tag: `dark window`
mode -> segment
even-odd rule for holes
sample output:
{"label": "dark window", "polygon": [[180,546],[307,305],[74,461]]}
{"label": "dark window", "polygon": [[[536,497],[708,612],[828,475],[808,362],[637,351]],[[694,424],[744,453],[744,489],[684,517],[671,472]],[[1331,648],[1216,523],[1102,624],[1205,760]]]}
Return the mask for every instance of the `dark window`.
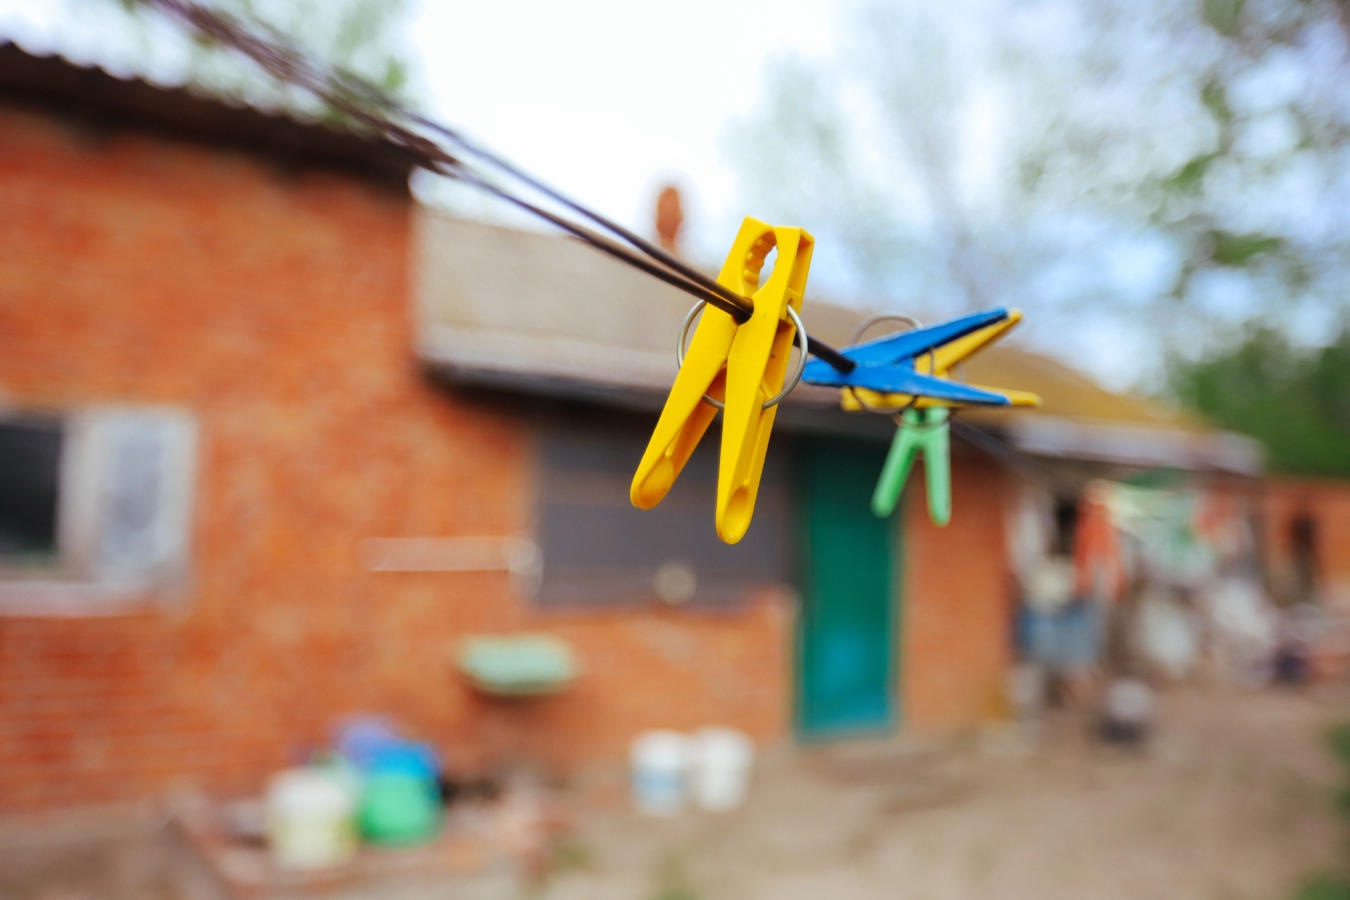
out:
{"label": "dark window", "polygon": [[594,419],[576,423],[542,425],[539,430],[539,501],[537,537],[544,559],[539,599],[545,605],[619,606],[664,601],[723,606],[739,603],[753,587],[790,582],[791,524],[784,453],[769,453],[758,495],[754,519],[746,536],[736,545],[723,544],[716,536],[714,521],[719,422],[713,424],[667,497],[654,510],[636,510],[629,501],[629,483],[650,434],[653,419]]}
{"label": "dark window", "polygon": [[1054,499],[1054,530],[1052,536],[1050,551],[1052,555],[1063,556],[1072,555],[1076,533],[1078,517],[1078,502],[1076,498],[1060,496]]}
{"label": "dark window", "polygon": [[57,527],[60,463],[64,431],[58,421],[33,417],[0,419],[0,565],[52,564],[58,553]]}
{"label": "dark window", "polygon": [[1318,584],[1318,531],[1316,519],[1304,511],[1293,518],[1289,526],[1289,542],[1294,582],[1293,586],[1295,602],[1311,602],[1316,599]]}

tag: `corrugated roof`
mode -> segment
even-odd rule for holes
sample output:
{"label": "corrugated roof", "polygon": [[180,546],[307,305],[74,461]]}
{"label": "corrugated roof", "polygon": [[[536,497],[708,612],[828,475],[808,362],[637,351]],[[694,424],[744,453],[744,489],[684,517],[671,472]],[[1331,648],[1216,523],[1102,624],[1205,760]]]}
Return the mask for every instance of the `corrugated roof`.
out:
{"label": "corrugated roof", "polygon": [[[675,371],[674,341],[692,301],[687,295],[609,258],[572,239],[465,220],[425,209],[419,214],[415,281],[419,307],[418,350],[423,359],[460,377],[553,393],[566,393],[632,405],[651,405],[665,395]],[[965,366],[970,381],[1036,391],[1045,401],[1039,410],[967,410],[962,416],[972,423],[998,428],[1029,452],[1145,465],[1210,466],[1246,473],[1259,467],[1259,456],[1250,440],[1218,432],[1177,411],[1147,399],[1110,391],[1063,363],[1017,347],[1015,336],[983,351]],[[802,316],[809,332],[842,347],[868,313],[807,297]],[[805,385],[791,395],[783,410],[837,408],[837,391]]]}

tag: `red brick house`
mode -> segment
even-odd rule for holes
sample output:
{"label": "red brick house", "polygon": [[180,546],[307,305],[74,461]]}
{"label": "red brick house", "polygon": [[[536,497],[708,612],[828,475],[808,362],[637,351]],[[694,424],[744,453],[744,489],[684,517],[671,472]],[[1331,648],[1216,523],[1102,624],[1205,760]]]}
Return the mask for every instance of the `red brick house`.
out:
{"label": "red brick house", "polygon": [[1342,550],[1350,544],[1350,484],[1340,480],[1286,477],[1269,479],[1264,492],[1263,513],[1265,560],[1277,594],[1286,602],[1310,601],[1334,608],[1342,614],[1350,613],[1350,556]]}
{"label": "red brick house", "polygon": [[[335,716],[362,709],[386,712],[443,747],[451,761],[471,765],[507,723],[505,739],[566,760],[618,752],[639,727],[726,721],[765,738],[787,731],[791,609],[782,591],[763,589],[732,613],[615,610],[544,619],[522,599],[507,565],[490,560],[467,571],[383,571],[371,561],[370,539],[511,537],[527,531],[532,514],[531,429],[504,405],[456,396],[428,377],[415,355],[409,262],[414,209],[405,184],[409,163],[383,145],[5,48],[0,51],[0,388],[5,427],[0,445],[24,462],[23,504],[47,509],[17,518],[0,582],[0,812],[132,801],[186,780],[216,791],[251,791],[298,746],[323,740]],[[573,644],[586,673],[564,697],[499,711],[467,687],[452,666],[453,645],[462,636],[543,627]]]}
{"label": "red brick house", "polygon": [[[324,740],[335,718],[356,711],[385,712],[440,746],[452,764],[474,766],[520,751],[561,763],[616,758],[640,728],[732,724],[766,741],[890,728],[939,729],[974,724],[998,705],[1010,643],[1004,505],[1016,479],[997,455],[957,442],[952,525],[932,527],[919,494],[893,524],[865,512],[889,423],[844,418],[825,394],[795,396],[780,420],[752,535],[734,549],[711,540],[711,466],[696,461],[666,505],[644,514],[623,505],[633,449],[672,370],[668,347],[686,304],[659,287],[563,239],[464,223],[418,211],[407,190],[410,161],[376,141],[1,47],[0,52],[0,489],[8,500],[0,527],[0,814],[133,801],[187,781],[215,792],[249,792],[296,751]],[[1206,435],[1114,398],[1048,360],[1007,352],[971,376],[1063,396],[1038,431],[985,423],[1018,452],[1078,455],[1086,466],[1122,463],[1094,457],[1083,421],[1112,411],[1137,431],[1186,443],[1199,465],[1221,464]],[[552,633],[573,647],[583,674],[561,695],[526,701],[496,701],[473,691],[455,669],[454,650],[465,636],[530,631]],[[845,340],[855,315],[820,305],[806,320],[829,340]]]}

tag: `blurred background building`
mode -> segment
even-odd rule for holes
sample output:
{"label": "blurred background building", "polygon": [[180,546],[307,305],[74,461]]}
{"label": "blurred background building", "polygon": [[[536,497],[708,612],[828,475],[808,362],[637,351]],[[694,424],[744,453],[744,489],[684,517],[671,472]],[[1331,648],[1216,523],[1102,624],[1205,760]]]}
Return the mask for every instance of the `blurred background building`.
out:
{"label": "blurred background building", "polygon": [[[1028,295],[1053,315],[1034,341],[1008,340],[970,360],[960,377],[1039,393],[1035,411],[964,410],[953,421],[953,521],[935,526],[917,473],[893,519],[873,517],[868,500],[895,426],[889,417],[842,412],[837,392],[803,385],[782,405],[751,532],[735,547],[718,542],[710,521],[717,457],[708,439],[658,511],[633,509],[627,486],[675,370],[671,354],[689,298],[566,238],[480,217],[418,184],[415,160],[395,146],[306,105],[184,86],[14,43],[0,43],[0,815],[22,821],[191,793],[216,799],[255,796],[274,771],[315,758],[354,717],[380,715],[434,748],[446,773],[470,781],[533,766],[559,777],[616,765],[644,731],[730,726],[770,749],[882,736],[921,740],[1026,724],[1057,703],[1097,717],[1114,687],[1212,681],[1247,686],[1343,677],[1350,659],[1350,484],[1343,459],[1346,331],[1314,353],[1286,334],[1259,330],[1215,351],[1195,284],[1218,271],[1268,279],[1224,288],[1237,298],[1327,283],[1320,261],[1293,260],[1295,241],[1232,228],[1197,206],[1177,214],[1176,307],[1149,306],[1145,342],[1172,327],[1197,357],[1171,359],[1171,382],[1127,390],[1114,368],[1140,344],[1139,330],[1113,343],[1111,323],[1140,309],[1113,302],[1098,330],[1030,288],[1044,245],[1065,236],[1031,214],[1014,253],[989,223],[943,200],[942,121],[909,121],[935,210],[926,245],[868,203],[866,165],[825,170],[802,195],[839,190],[821,209],[822,229],[866,258],[806,300],[809,333],[840,347],[870,312],[894,309],[894,276],[907,265],[933,316]],[[640,198],[661,246],[706,263],[708,234],[688,235],[699,186],[680,179]],[[837,122],[762,164],[767,179],[829,163],[830,133],[851,148],[863,143]],[[794,133],[796,119],[771,104],[746,134]],[[1223,127],[1237,127],[1218,80],[1201,101]],[[1127,294],[1151,291],[1130,266],[1101,278]],[[775,82],[783,99],[811,80]],[[1166,188],[1200,205],[1189,183]]]}
{"label": "blurred background building", "polygon": [[[970,364],[970,378],[1039,391],[1046,405],[1033,415],[973,414],[956,450],[953,524],[933,527],[917,484],[897,522],[874,520],[867,504],[892,423],[840,413],[831,391],[803,390],[786,406],[753,532],[736,548],[719,544],[705,520],[716,467],[705,452],[658,515],[633,510],[625,488],[671,367],[669,344],[685,300],[569,240],[420,211],[405,192],[409,161],[376,140],[106,74],[7,45],[0,60],[6,91],[7,304],[4,354],[7,579],[2,583],[4,805],[17,810],[134,799],[187,778],[216,790],[245,790],[352,711],[387,710],[469,762],[527,752],[555,762],[615,757],[642,728],[726,722],[765,740],[970,725],[999,712],[1014,647],[1021,574],[1055,552],[1069,553],[1085,483],[1165,467],[1188,492],[1241,497],[1227,514],[1264,528],[1271,562],[1334,581],[1342,518],[1339,491],[1289,483],[1263,489],[1256,446],[1143,399],[1107,392],[1059,361],[999,346]],[[559,696],[532,701],[492,700],[456,672],[456,647],[465,637],[543,630],[574,646],[584,675]],[[813,302],[812,332],[843,343],[858,312]]]}

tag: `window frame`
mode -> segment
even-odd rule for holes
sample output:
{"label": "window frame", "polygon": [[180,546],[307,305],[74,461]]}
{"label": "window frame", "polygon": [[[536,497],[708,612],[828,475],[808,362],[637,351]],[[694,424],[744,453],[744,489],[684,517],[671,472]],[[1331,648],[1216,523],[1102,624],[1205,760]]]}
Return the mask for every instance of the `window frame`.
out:
{"label": "window frame", "polygon": [[[629,613],[662,609],[704,613],[740,613],[763,594],[796,590],[796,501],[789,454],[779,454],[761,485],[754,526],[765,529],[771,516],[779,518],[766,553],[762,575],[726,579],[727,566],[709,565],[708,559],[678,553],[654,565],[585,567],[572,560],[567,565],[572,581],[553,582],[550,578],[550,536],[546,533],[545,508],[555,498],[579,489],[574,485],[550,495],[550,480],[560,473],[550,465],[548,442],[597,438],[606,442],[639,436],[644,444],[652,423],[644,417],[620,411],[568,407],[530,417],[533,486],[531,496],[532,539],[538,550],[539,569],[527,598],[533,612],[554,615]],[[595,505],[620,506],[644,518],[675,514],[688,517],[689,492],[698,490],[698,514],[692,525],[719,549],[723,547],[714,530],[715,468],[719,431],[715,426],[703,437],[698,453],[710,455],[714,470],[702,473],[696,458],[674,489],[682,492],[651,511],[635,511],[627,501],[629,470],[609,472],[577,470],[578,481],[596,477],[610,487],[617,476],[622,482],[623,502]],[[663,596],[656,583],[657,573],[671,564],[693,571],[697,583],[689,597]],[[746,543],[725,549],[743,563]],[[605,588],[585,592],[587,575]],[[642,451],[640,443],[629,456],[635,467]]]}
{"label": "window frame", "polygon": [[[49,617],[116,615],[177,605],[185,597],[190,571],[196,469],[197,429],[195,418],[181,408],[141,405],[105,405],[60,410],[0,406],[0,419],[46,418],[60,421],[63,433],[58,472],[54,559],[49,566],[10,566],[0,559],[0,616]],[[176,443],[158,476],[158,530],[178,530],[177,545],[169,550],[170,562],[133,573],[111,571],[99,557],[108,514],[106,492],[110,452],[109,440],[116,427],[137,419],[166,427],[156,439]]]}

